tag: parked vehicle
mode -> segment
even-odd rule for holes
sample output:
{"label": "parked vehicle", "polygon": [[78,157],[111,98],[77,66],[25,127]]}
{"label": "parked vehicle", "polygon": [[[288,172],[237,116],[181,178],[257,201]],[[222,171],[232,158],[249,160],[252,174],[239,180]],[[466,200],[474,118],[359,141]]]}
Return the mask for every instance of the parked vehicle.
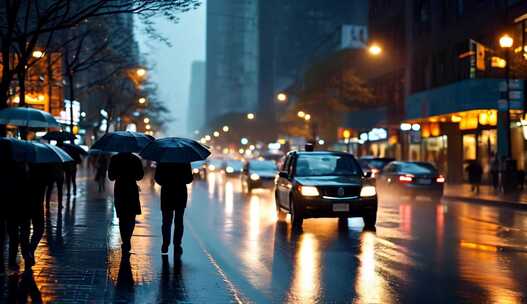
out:
{"label": "parked vehicle", "polygon": [[417,196],[425,196],[434,199],[440,198],[443,194],[445,179],[432,164],[424,162],[408,162],[394,161],[387,165],[377,177],[377,187],[381,196],[388,195],[407,195],[413,198]]}
{"label": "parked vehicle", "polygon": [[256,188],[273,188],[276,175],[277,175],[277,167],[276,163],[272,160],[252,160],[247,162],[244,168],[242,176],[242,183],[245,189],[249,192]]}
{"label": "parked vehicle", "polygon": [[377,157],[369,156],[364,156],[358,159],[359,162],[363,171],[366,172],[371,172],[371,177],[376,177],[383,169],[386,165],[393,161],[395,161],[395,159],[391,158]]}
{"label": "parked vehicle", "polygon": [[277,178],[275,191],[276,205],[279,220],[283,220],[288,212],[290,213],[293,227],[298,228],[302,226],[304,218],[333,217],[344,219],[351,217],[362,217],[366,227],[374,227],[377,219],[377,195],[374,180],[364,175],[357,160],[350,154],[338,152],[289,152]]}

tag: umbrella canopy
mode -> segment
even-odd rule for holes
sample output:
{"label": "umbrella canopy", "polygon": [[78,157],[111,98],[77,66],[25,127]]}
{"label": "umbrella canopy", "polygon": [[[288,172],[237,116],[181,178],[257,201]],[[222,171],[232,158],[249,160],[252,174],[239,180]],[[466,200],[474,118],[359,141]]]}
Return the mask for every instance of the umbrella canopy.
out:
{"label": "umbrella canopy", "polygon": [[33,144],[29,142],[12,138],[0,138],[0,161],[9,161],[24,162],[28,161],[34,157],[35,150]]}
{"label": "umbrella canopy", "polygon": [[94,149],[109,152],[121,152],[138,153],[142,151],[149,143],[155,140],[154,137],[137,132],[125,131],[118,131],[114,132],[108,133],[92,145],[91,149]]}
{"label": "umbrella canopy", "polygon": [[207,147],[194,140],[183,138],[171,137],[156,140],[148,145],[140,154],[140,157],[162,163],[189,163],[195,161],[206,159],[211,153]]}
{"label": "umbrella canopy", "polygon": [[69,132],[63,131],[49,131],[51,132],[47,132],[44,136],[40,137],[45,140],[68,141],[73,142],[76,138],[77,137],[73,134]]}
{"label": "umbrella canopy", "polygon": [[35,150],[34,158],[29,161],[32,163],[49,163],[47,164],[56,163],[62,163],[73,162],[74,160],[69,154],[60,148],[51,144],[33,143]]}
{"label": "umbrella canopy", "polygon": [[0,160],[5,161],[27,162],[34,163],[65,163],[75,161],[66,152],[58,147],[48,144],[36,143],[10,138],[0,138]]}
{"label": "umbrella canopy", "polygon": [[27,127],[40,128],[59,127],[59,123],[55,119],[50,113],[32,108],[18,107],[9,108],[0,110],[0,124],[7,125],[5,124],[10,124],[18,126],[23,126]]}
{"label": "umbrella canopy", "polygon": [[77,145],[73,144],[63,144],[59,146],[62,150],[66,151],[75,161],[77,163],[81,163],[82,161],[81,155],[82,156],[84,156],[88,154],[83,148]]}

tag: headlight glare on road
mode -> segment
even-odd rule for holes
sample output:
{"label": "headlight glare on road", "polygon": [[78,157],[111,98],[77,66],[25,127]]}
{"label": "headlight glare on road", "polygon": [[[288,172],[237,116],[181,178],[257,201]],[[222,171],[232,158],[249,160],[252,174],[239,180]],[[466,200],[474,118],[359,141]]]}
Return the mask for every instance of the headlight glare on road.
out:
{"label": "headlight glare on road", "polygon": [[317,188],[313,186],[299,186],[299,190],[301,194],[301,195],[306,196],[319,196],[319,193]]}
{"label": "headlight glare on road", "polygon": [[226,168],[226,172],[229,173],[233,173],[234,171],[234,169],[233,168],[229,166],[229,167]]}
{"label": "headlight glare on road", "polygon": [[258,174],[254,173],[250,175],[250,179],[254,181],[256,181],[260,179],[260,176]]}
{"label": "headlight glare on road", "polygon": [[376,195],[376,190],[375,186],[369,185],[365,186],[363,186],[361,190],[360,195],[362,197],[371,197]]}

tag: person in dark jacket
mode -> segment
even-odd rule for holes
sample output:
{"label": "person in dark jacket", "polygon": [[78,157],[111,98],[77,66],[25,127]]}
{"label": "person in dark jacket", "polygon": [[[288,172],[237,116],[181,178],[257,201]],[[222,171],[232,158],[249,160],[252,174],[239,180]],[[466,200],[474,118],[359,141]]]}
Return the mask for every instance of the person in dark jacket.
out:
{"label": "person in dark jacket", "polygon": [[141,208],[139,198],[139,189],[136,182],[142,179],[144,175],[143,167],[140,158],[131,153],[119,153],[111,157],[108,173],[109,180],[115,180],[114,191],[114,202],[117,215],[119,219],[119,225],[122,243],[121,247],[123,254],[128,254],[131,249],[131,239],[135,225],[136,215],[141,214]]}
{"label": "person in dark jacket", "polygon": [[181,242],[183,234],[183,218],[187,200],[187,190],[186,185],[191,183],[193,179],[192,171],[190,163],[183,163],[179,164],[159,163],[156,169],[155,180],[161,187],[161,208],[163,221],[162,228],[163,242],[161,252],[165,256],[168,252],[168,248],[170,244],[171,235],[172,221],[174,222],[174,233],[173,237],[174,251],[174,256],[180,256],[182,252]]}
{"label": "person in dark jacket", "polygon": [[50,179],[48,179],[47,189],[46,196],[46,207],[49,209],[51,198],[52,193],[55,183],[57,187],[57,196],[58,208],[60,211],[63,207],[62,201],[63,197],[64,172],[63,164],[51,164],[48,168],[50,174]]}
{"label": "person in dark jacket", "polygon": [[472,160],[474,161],[470,161],[469,165],[467,166],[466,170],[468,174],[469,183],[471,184],[471,191],[477,193],[479,193],[481,181],[482,179],[483,170],[481,165],[480,164],[477,160]]}

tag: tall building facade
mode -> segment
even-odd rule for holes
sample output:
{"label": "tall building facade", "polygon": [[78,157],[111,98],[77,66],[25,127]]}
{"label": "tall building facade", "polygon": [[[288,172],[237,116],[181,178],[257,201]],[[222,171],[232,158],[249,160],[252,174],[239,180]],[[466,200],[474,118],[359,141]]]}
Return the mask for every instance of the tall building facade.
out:
{"label": "tall building facade", "polygon": [[231,113],[240,113],[256,111],[257,102],[258,78],[258,5],[258,0],[230,0],[228,1],[208,1],[207,6],[206,63],[206,118],[208,123],[218,120],[223,115]]}
{"label": "tall building facade", "polygon": [[187,133],[190,133],[196,131],[201,131],[205,124],[205,117],[206,113],[205,104],[205,84],[206,72],[205,74],[206,64],[204,61],[193,61],[191,68],[191,75],[188,106]]}
{"label": "tall building facade", "polygon": [[[260,42],[258,99],[260,111],[268,114],[272,118],[275,112],[276,94],[286,89],[302,78],[304,72],[317,56],[321,56],[335,38],[340,38],[345,34],[342,29],[359,28],[367,26],[368,20],[368,1],[360,0],[305,0],[301,1],[291,0],[268,0],[259,2],[259,20]],[[362,36],[354,39],[364,40],[366,32],[352,34]]]}

